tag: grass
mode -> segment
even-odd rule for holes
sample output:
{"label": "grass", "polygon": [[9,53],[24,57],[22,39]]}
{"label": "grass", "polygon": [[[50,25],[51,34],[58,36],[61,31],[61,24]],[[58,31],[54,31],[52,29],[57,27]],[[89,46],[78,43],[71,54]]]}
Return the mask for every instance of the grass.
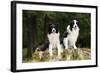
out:
{"label": "grass", "polygon": [[[44,51],[45,52],[35,51],[32,55],[32,59],[28,59],[27,57],[24,57],[23,62],[24,63],[37,62],[43,62],[56,61],[67,61],[71,60],[69,61],[73,60],[71,61],[76,60],[76,61],[79,60],[87,60],[91,59],[91,49],[87,48],[81,48],[77,49],[66,49],[68,50],[65,49],[61,54],[61,58],[59,59],[57,55],[57,51],[53,52],[53,56],[52,59],[49,55],[49,54],[48,50]],[[25,55],[24,52],[26,53],[26,50],[24,48],[23,54],[23,56],[26,56],[26,54]],[[42,52],[42,56],[40,59],[40,57],[39,53],[40,55]]]}

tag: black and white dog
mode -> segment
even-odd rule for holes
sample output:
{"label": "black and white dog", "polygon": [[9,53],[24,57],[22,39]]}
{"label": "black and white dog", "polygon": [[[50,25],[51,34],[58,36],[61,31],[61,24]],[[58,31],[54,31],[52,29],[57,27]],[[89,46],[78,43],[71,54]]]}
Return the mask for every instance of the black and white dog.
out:
{"label": "black and white dog", "polygon": [[69,26],[68,24],[65,34],[64,32],[64,37],[63,41],[65,48],[65,49],[72,48],[77,49],[76,45],[77,39],[79,35],[79,21],[75,20],[73,20]]}
{"label": "black and white dog", "polygon": [[58,25],[56,24],[48,24],[48,32],[47,36],[49,41],[49,49],[50,57],[54,56],[53,55],[53,49],[56,49],[57,47],[58,53],[58,57],[61,57],[61,51],[60,38],[60,34],[58,30]]}

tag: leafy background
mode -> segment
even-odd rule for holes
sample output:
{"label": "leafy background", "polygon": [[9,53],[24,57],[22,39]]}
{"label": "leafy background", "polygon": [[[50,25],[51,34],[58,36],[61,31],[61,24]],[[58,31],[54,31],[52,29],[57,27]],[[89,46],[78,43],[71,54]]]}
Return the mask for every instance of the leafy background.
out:
{"label": "leafy background", "polygon": [[85,48],[92,48],[90,47],[91,45],[91,23],[90,18],[91,20],[91,14],[87,13],[78,13],[72,12],[74,13],[70,12],[62,12],[46,11],[37,11],[27,10],[23,10],[23,15],[22,13],[23,21],[23,59],[27,58],[31,58],[32,56],[32,54],[36,47],[44,43],[45,41],[46,39],[47,41],[47,31],[48,23],[54,23],[58,24],[59,28],[59,31],[61,35],[61,38],[68,24],[69,25],[73,19],[77,19],[80,23],[80,31],[78,40],[76,45],[78,46],[76,47]]}

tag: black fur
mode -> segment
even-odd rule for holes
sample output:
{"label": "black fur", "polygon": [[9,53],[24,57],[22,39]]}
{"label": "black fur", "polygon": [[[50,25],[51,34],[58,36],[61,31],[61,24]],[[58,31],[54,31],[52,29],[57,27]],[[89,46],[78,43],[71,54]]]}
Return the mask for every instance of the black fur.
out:
{"label": "black fur", "polygon": [[73,24],[74,26],[74,21],[72,21],[70,25],[70,29],[72,32]]}
{"label": "black fur", "polygon": [[67,37],[68,36],[68,32],[66,30],[63,35],[63,37]]}
{"label": "black fur", "polygon": [[80,26],[79,21],[77,21],[78,28]]}
{"label": "black fur", "polygon": [[[72,32],[73,24],[74,26],[74,21],[72,21],[70,25],[70,29]],[[79,28],[79,21],[76,22],[76,23],[78,26]]]}
{"label": "black fur", "polygon": [[43,51],[47,50],[49,46],[49,42],[47,41],[45,41],[45,43],[39,46],[37,50],[39,51]]}
{"label": "black fur", "polygon": [[48,33],[51,34],[52,33],[52,29],[55,28],[57,34],[58,32],[58,24],[50,24],[52,23],[48,24]]}

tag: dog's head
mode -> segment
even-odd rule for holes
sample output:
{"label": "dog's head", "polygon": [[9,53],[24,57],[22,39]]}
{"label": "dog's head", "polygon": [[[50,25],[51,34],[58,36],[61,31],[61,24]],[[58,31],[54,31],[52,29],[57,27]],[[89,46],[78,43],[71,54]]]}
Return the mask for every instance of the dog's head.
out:
{"label": "dog's head", "polygon": [[73,20],[70,25],[70,29],[72,30],[72,28],[75,30],[79,29],[79,21],[75,20]]}
{"label": "dog's head", "polygon": [[49,28],[48,26],[49,35],[51,33],[58,33],[58,24],[48,24]]}

